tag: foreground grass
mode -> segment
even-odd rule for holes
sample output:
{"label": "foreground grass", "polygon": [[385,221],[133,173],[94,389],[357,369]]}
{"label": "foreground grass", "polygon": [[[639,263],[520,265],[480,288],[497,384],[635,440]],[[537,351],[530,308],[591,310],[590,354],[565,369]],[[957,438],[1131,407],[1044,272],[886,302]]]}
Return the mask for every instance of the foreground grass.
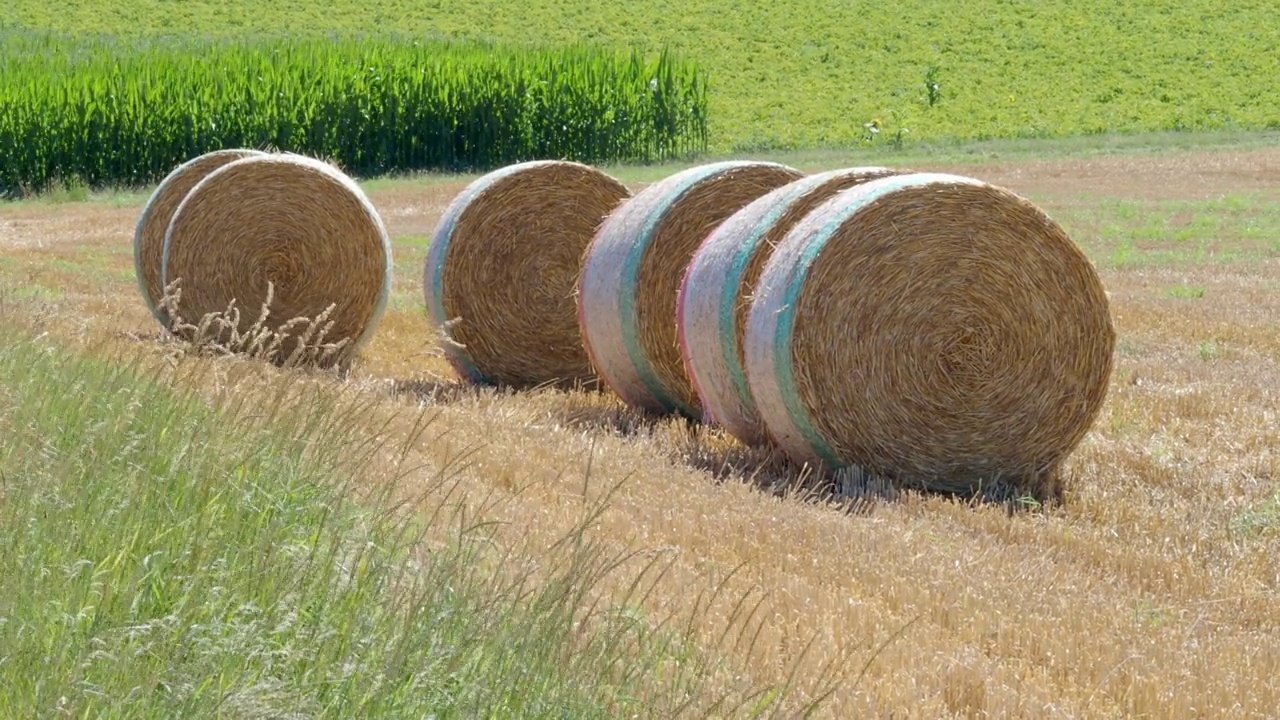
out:
{"label": "foreground grass", "polygon": [[720,0],[642,0],[630,3],[537,0],[476,3],[417,3],[404,0],[339,0],[321,5],[289,3],[130,0],[52,5],[38,0],[13,0],[5,21],[23,27],[96,33],[241,35],[254,32],[305,34],[330,31],[399,32],[515,42],[596,42],[670,47],[710,72],[712,150],[722,152],[823,145],[878,144],[937,138],[1043,137],[1114,132],[1280,127],[1280,89],[1275,85],[1277,33],[1272,2],[1245,0],[1227,5],[1206,0],[1171,3],[1118,3],[1096,0],[1067,3],[997,3],[984,0],[880,2],[816,2],[797,0],[730,6]]}
{"label": "foreground grass", "polygon": [[[536,563],[498,553],[479,527],[462,527],[426,551],[423,526],[348,500],[341,481],[358,478],[379,449],[348,429],[362,424],[355,410],[339,412],[331,393],[315,392],[291,404],[287,393],[239,395],[223,410],[116,364],[70,355],[49,342],[18,338],[0,346],[0,601],[0,714],[7,717],[68,716],[193,717],[563,717],[670,716],[682,703],[700,701],[692,655],[634,624],[592,623],[588,633],[582,615],[590,589],[616,562],[583,543],[577,530]],[[515,568],[537,565],[541,579],[533,584]]]}

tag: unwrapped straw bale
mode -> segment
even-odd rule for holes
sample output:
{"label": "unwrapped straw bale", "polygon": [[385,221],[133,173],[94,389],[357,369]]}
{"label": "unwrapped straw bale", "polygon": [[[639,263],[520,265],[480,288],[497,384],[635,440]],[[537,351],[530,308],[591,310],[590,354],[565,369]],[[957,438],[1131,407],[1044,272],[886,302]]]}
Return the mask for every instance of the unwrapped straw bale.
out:
{"label": "unwrapped straw bale", "polygon": [[424,296],[431,320],[444,331],[443,350],[454,370],[468,382],[525,388],[543,385],[594,387],[598,385],[578,328],[574,293],[586,247],[607,215],[631,194],[624,184],[599,170],[573,161],[533,161],[509,166],[487,174],[470,183],[448,206],[431,240],[424,267]]}

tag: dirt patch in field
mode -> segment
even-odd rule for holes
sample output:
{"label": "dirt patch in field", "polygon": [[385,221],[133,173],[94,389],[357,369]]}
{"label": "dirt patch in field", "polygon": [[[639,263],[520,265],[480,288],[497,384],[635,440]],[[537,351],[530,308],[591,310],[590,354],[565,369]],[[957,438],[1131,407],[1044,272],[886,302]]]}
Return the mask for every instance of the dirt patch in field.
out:
{"label": "dirt patch in field", "polygon": [[1083,158],[1019,161],[999,161],[978,165],[951,164],[917,168],[952,172],[974,176],[1025,194],[1150,199],[1210,199],[1229,193],[1280,192],[1280,148],[1244,151],[1198,151],[1169,155],[1113,155]]}

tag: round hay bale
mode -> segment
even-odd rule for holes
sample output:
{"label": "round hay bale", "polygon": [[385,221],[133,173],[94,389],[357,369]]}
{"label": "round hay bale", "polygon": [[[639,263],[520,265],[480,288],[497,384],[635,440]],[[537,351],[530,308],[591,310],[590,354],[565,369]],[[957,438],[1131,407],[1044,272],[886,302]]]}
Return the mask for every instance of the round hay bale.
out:
{"label": "round hay bale", "polygon": [[766,434],[750,395],[745,366],[743,343],[752,290],[772,250],[798,221],[835,193],[871,180],[907,172],[880,167],[853,167],[807,176],[763,195],[737,212],[709,234],[690,262],[681,285],[677,303],[677,332],[686,370],[708,418],[748,445],[765,444]]}
{"label": "round hay bale", "polygon": [[191,189],[209,173],[228,163],[245,157],[260,156],[267,153],[251,149],[236,148],[213,151],[188,160],[178,166],[166,176],[153,192],[143,208],[135,228],[133,244],[135,271],[140,291],[149,311],[163,326],[168,327],[169,322],[159,304],[164,292],[161,273],[165,235],[175,210]]}
{"label": "round hay bale", "polygon": [[795,460],[835,468],[855,467],[893,480],[898,486],[965,494],[995,486],[1040,497],[1055,495],[1056,470],[1094,422],[1108,388],[1115,337],[1107,296],[1093,266],[1064,230],[1035,205],[1009,191],[974,179],[945,174],[919,173],[875,180],[837,194],[796,224],[765,264],[749,314],[745,345],[750,390],[771,438]]}
{"label": "round hay bale", "polygon": [[678,413],[693,419],[702,419],[701,405],[686,373],[676,333],[676,298],[687,264],[706,235],[728,217],[763,194],[804,176],[800,171],[781,164],[755,161],[728,161],[687,168],[645,188],[609,216],[592,241],[584,260],[577,299],[581,333],[596,371],[623,400],[637,409],[657,414]]}
{"label": "round hay bale", "polygon": [[623,183],[595,168],[575,162],[535,161],[508,166],[473,181],[449,205],[435,230],[425,261],[423,285],[429,316],[439,327],[451,322],[443,350],[456,372],[468,382],[525,388],[542,385],[599,385],[581,338],[573,297],[585,249],[604,218],[631,194]]}
{"label": "round hay bale", "polygon": [[334,306],[325,319],[331,324],[322,341],[347,343],[332,359],[349,358],[371,335],[382,314],[391,290],[392,260],[388,235],[380,216],[359,186],[341,170],[320,160],[290,153],[242,158],[221,166],[196,184],[175,211],[166,234],[162,267],[163,283],[181,280],[178,312],[186,323],[197,323],[207,314],[225,312],[233,299],[241,314],[237,332],[246,333],[261,313],[271,283],[274,294],[264,326],[285,336],[278,359],[288,359],[300,340],[318,341],[305,337],[306,327],[281,327],[296,318],[317,318]]}

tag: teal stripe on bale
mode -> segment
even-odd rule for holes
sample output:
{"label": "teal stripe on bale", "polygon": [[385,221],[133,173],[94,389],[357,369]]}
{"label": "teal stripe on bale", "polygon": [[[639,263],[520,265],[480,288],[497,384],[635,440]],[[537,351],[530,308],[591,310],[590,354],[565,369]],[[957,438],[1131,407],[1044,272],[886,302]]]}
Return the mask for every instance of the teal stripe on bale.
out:
{"label": "teal stripe on bale", "polygon": [[726,162],[698,167],[680,174],[679,181],[656,201],[656,210],[646,216],[624,263],[622,282],[618,289],[619,310],[622,321],[622,339],[629,359],[645,388],[655,400],[662,412],[679,412],[690,415],[699,413],[693,407],[676,399],[660,381],[653,366],[640,347],[637,309],[635,305],[636,294],[639,290],[639,278],[641,262],[653,239],[653,234],[663,219],[665,210],[678,202],[696,185],[729,169],[741,166],[739,162]]}

